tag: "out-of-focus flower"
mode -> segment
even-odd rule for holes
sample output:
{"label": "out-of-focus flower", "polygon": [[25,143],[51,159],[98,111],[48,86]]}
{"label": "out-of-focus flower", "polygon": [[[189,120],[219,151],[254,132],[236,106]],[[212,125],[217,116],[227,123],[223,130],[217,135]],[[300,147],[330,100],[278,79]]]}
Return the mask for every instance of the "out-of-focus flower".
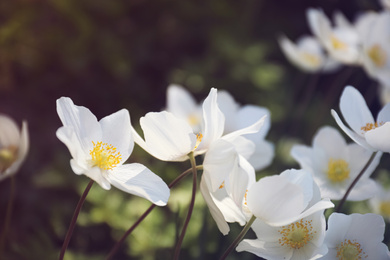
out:
{"label": "out-of-focus flower", "polygon": [[9,117],[5,115],[0,114],[0,181],[16,173],[25,159],[28,151],[29,145],[29,139],[27,127],[27,122],[23,122],[21,130],[20,131],[18,127],[14,120]]}
{"label": "out-of-focus flower", "polygon": [[127,164],[123,164],[131,154],[134,146],[134,141],[131,132],[130,116],[128,111],[124,109],[103,118],[99,122],[90,110],[84,107],[74,105],[70,98],[63,97],[57,100],[57,112],[63,124],[57,131],[57,136],[68,148],[72,156],[70,163],[73,171],[78,175],[84,174],[96,182],[104,189],[109,190],[112,185],[123,191],[145,198],[157,205],[161,206],[166,205],[170,192],[168,187],[162,179],[156,175],[143,165],[137,163]]}
{"label": "out-of-focus flower", "polygon": [[[338,200],[342,198],[348,188],[363,168],[370,157],[372,152],[354,143],[348,144],[337,130],[332,127],[326,126],[320,129],[314,137],[312,147],[301,145],[296,145],[292,148],[291,153],[292,157],[297,160],[302,168],[312,174],[315,181],[318,185],[321,191],[321,196],[327,198]],[[381,154],[377,154],[374,160],[366,170],[364,174],[349,195],[348,200],[356,201],[368,199],[374,196],[376,192],[376,183],[369,177],[378,165],[380,160]]]}
{"label": "out-of-focus flower", "polygon": [[376,194],[373,198],[369,200],[369,204],[373,212],[382,216],[387,220],[390,221],[390,189],[385,189],[382,185],[378,184],[378,190]]}
{"label": "out-of-focus flower", "polygon": [[291,63],[295,65],[302,70],[306,72],[329,72],[333,71],[339,67],[339,64],[333,60],[327,57],[322,48],[322,47],[316,38],[311,36],[305,36],[298,39],[295,45],[291,40],[284,36],[280,36],[278,40],[280,46],[283,52]]}
{"label": "out-of-focus flower", "polygon": [[363,66],[369,75],[373,78],[379,80],[383,84],[390,85],[390,46],[389,42],[390,34],[390,11],[384,11],[375,15],[371,13],[365,16],[368,18],[362,19],[362,24],[360,32],[362,35],[362,56]]}
{"label": "out-of-focus flower", "polygon": [[354,26],[350,24],[347,20],[341,13],[337,12],[334,18],[335,26],[332,27],[331,23],[322,10],[310,8],[307,11],[308,22],[312,32],[318,39],[333,59],[339,62],[347,64],[360,64],[360,38]]}
{"label": "out-of-focus flower", "polygon": [[314,213],[334,206],[334,204],[327,199],[317,199],[320,195],[318,188],[314,182],[311,174],[303,170],[295,170],[291,169],[283,172],[279,175],[264,177],[250,187],[247,193],[246,202],[248,209],[254,216],[271,226],[285,226],[304,218]]}
{"label": "out-of-focus flower", "polygon": [[353,140],[360,145],[372,151],[390,152],[390,135],[388,134],[390,131],[390,103],[383,107],[378,114],[376,122],[374,119],[363,97],[358,90],[348,85],[343,91],[340,100],[340,109],[343,116],[350,128],[347,127],[342,121],[336,112],[332,108],[331,112],[340,128]]}
{"label": "out-of-focus flower", "polygon": [[382,241],[384,237],[385,223],[381,216],[374,214],[356,214],[346,215],[338,213],[332,213],[328,220],[328,229],[325,235],[325,243],[328,247],[328,252],[322,259],[326,260],[343,259],[390,259],[389,255],[389,251],[386,245]]}
{"label": "out-of-focus flower", "polygon": [[380,85],[378,89],[380,101],[383,106],[390,102],[390,84],[389,86],[385,85]]}
{"label": "out-of-focus flower", "polygon": [[238,252],[247,251],[265,259],[284,259],[288,260],[317,259],[327,253],[327,246],[323,243],[325,236],[326,223],[323,209],[306,217],[288,225],[277,227],[268,225],[257,218],[250,228],[256,233],[257,239],[245,239],[240,243],[236,249]]}
{"label": "out-of-focus flower", "polygon": [[380,0],[382,7],[387,9],[390,10],[390,0]]}

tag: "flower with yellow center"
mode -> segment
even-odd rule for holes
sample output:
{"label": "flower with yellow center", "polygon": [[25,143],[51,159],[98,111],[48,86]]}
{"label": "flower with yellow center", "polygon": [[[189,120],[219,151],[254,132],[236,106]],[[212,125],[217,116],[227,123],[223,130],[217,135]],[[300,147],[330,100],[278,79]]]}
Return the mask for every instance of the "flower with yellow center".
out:
{"label": "flower with yellow center", "polygon": [[385,222],[381,216],[374,214],[356,214],[346,215],[338,213],[332,213],[328,220],[328,228],[325,235],[325,243],[328,248],[328,253],[320,259],[329,260],[348,260],[352,259],[356,260],[373,259],[390,259],[389,251],[386,245],[382,242],[385,229]]}
{"label": "flower with yellow center", "polygon": [[0,181],[16,173],[25,159],[28,150],[29,144],[29,140],[27,128],[27,123],[23,122],[22,128],[20,131],[17,125],[12,119],[5,115],[0,114]]}
{"label": "flower with yellow center", "polygon": [[388,134],[390,130],[390,103],[386,104],[379,112],[377,118],[375,120],[366,103],[363,97],[358,90],[351,86],[344,87],[344,89],[340,98],[340,110],[345,120],[349,127],[346,126],[340,118],[338,114],[333,109],[331,112],[340,128],[354,141],[368,150],[373,151],[390,152],[390,135]]}
{"label": "flower with yellow center", "polygon": [[386,53],[380,45],[376,44],[374,45],[368,49],[367,54],[368,56],[372,61],[374,65],[380,68],[384,67],[387,61],[387,55]]}
{"label": "flower with yellow center", "polygon": [[373,213],[379,214],[383,217],[388,221],[390,221],[390,191],[389,189],[384,187],[378,183],[378,190],[376,194],[373,198],[369,200],[369,205]]}
{"label": "flower with yellow center", "polygon": [[68,148],[72,156],[70,163],[73,171],[77,174],[83,174],[94,180],[104,189],[109,190],[112,185],[124,191],[147,199],[157,205],[161,206],[166,204],[169,197],[169,188],[161,178],[156,175],[143,165],[138,163],[124,164],[132,152],[134,145],[133,137],[131,133],[131,128],[129,112],[124,109],[105,117],[98,122],[96,118],[87,108],[74,105],[71,99],[63,97],[57,100],[57,111],[63,125],[57,131],[57,136]]}
{"label": "flower with yellow center", "polygon": [[[371,156],[371,152],[356,144],[348,144],[338,130],[329,126],[324,126],[319,129],[315,135],[312,142],[312,147],[301,145],[294,145],[291,151],[291,155],[300,165],[303,169],[308,171],[312,174],[315,181],[319,186],[322,196],[328,198],[337,200],[341,199],[352,182],[360,172]],[[377,190],[375,182],[369,177],[378,165],[381,156],[379,153],[346,199],[354,201],[363,200],[373,197]]]}
{"label": "flower with yellow center", "polygon": [[313,239],[313,236],[316,231],[313,231],[312,220],[305,220],[301,219],[301,220],[293,223],[289,225],[281,227],[278,231],[282,237],[279,240],[280,245],[294,249],[300,249]]}

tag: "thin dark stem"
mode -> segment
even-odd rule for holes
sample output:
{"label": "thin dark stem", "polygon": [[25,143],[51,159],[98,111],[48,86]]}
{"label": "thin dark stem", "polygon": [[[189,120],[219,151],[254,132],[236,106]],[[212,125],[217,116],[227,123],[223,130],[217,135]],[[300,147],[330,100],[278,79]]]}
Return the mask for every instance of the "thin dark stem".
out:
{"label": "thin dark stem", "polygon": [[93,180],[90,180],[87,186],[78,203],[75,210],[70,224],[61,250],[59,258],[59,260],[61,260],[63,259],[69,243],[74,229],[77,221],[78,216],[82,207],[89,192],[94,182]]}
{"label": "thin dark stem", "polygon": [[192,151],[189,155],[190,161],[192,166],[193,178],[193,182],[192,195],[187,216],[184,223],[181,234],[177,243],[174,254],[174,260],[178,260],[179,258],[181,247],[186,231],[188,225],[191,218],[195,202],[196,191],[197,185],[197,171],[195,159],[193,152]]}
{"label": "thin dark stem", "polygon": [[232,243],[221,257],[220,260],[224,260],[237,245],[243,238],[249,230],[251,226],[256,219],[256,218],[257,217],[253,216],[251,218],[244,227],[242,231],[240,233]]}
{"label": "thin dark stem", "polygon": [[[111,250],[107,257],[106,256],[106,260],[110,260],[116,253],[117,251],[124,241],[132,232],[148,215],[156,206],[155,204],[152,204],[141,216],[125,233],[121,238],[115,245]],[[192,168],[185,171],[169,184],[168,187],[171,188],[177,184],[184,177],[193,171],[193,169]],[[197,166],[196,169],[199,170],[203,169],[203,166]]]}
{"label": "thin dark stem", "polygon": [[340,212],[340,210],[347,198],[349,194],[358,181],[363,175],[374,159],[375,157],[377,152],[373,152],[371,156],[363,168],[354,180],[350,185],[347,190],[340,202],[335,210],[335,212]]}
{"label": "thin dark stem", "polygon": [[10,224],[12,213],[13,206],[15,197],[15,178],[13,174],[10,178],[11,179],[10,196],[7,207],[6,212],[6,216],[5,218],[3,230],[0,241],[0,259],[2,258],[5,242],[8,231]]}

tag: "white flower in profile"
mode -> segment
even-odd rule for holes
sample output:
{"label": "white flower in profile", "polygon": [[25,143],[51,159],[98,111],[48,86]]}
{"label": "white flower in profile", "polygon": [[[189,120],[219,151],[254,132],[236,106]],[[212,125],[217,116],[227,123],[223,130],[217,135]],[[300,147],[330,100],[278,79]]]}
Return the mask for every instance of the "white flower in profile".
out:
{"label": "white flower in profile", "polygon": [[296,66],[302,70],[306,72],[331,72],[338,68],[339,64],[333,60],[326,56],[320,44],[316,38],[311,36],[304,36],[298,39],[296,44],[289,39],[284,35],[279,37],[278,41],[281,48],[283,52],[289,61]]}
{"label": "white flower in profile", "polygon": [[339,62],[347,64],[360,64],[360,38],[354,26],[350,24],[346,18],[339,12],[336,13],[334,19],[335,25],[333,28],[330,21],[326,16],[321,9],[308,8],[307,13],[308,22],[312,32],[318,39],[333,59]]}
{"label": "white flower in profile", "polygon": [[325,243],[328,247],[328,252],[322,259],[326,260],[345,259],[390,259],[389,251],[386,245],[382,242],[384,237],[385,223],[381,216],[372,213],[361,215],[363,214],[356,214],[346,215],[338,213],[332,213],[328,220],[328,228],[325,235]]}
{"label": "white flower in profile", "polygon": [[311,174],[303,170],[296,170],[293,169],[282,172],[281,174],[262,178],[251,186],[247,192],[246,201],[248,209],[254,216],[271,226],[285,226],[304,218],[314,213],[334,206],[335,205],[326,198],[321,200],[317,199],[319,195],[318,188],[314,182]]}
{"label": "white flower in profile", "polygon": [[375,196],[369,200],[369,205],[372,210],[372,212],[380,215],[386,219],[388,221],[390,221],[390,189],[387,188],[387,189],[382,186],[383,185],[378,184],[377,192]]}
{"label": "white flower in profile", "polygon": [[340,128],[353,140],[360,145],[369,150],[374,151],[390,152],[390,135],[388,135],[390,128],[390,103],[385,105],[379,112],[376,120],[375,121],[363,97],[358,90],[350,86],[346,86],[343,91],[340,100],[340,110],[345,120],[350,128],[347,127],[342,121],[336,112],[332,108],[331,112]]}
{"label": "white flower in profile", "polygon": [[132,152],[134,145],[134,141],[131,132],[130,116],[128,111],[124,109],[103,118],[99,122],[90,110],[84,107],[74,105],[70,98],[63,97],[57,100],[57,112],[63,124],[57,131],[57,136],[68,148],[72,156],[70,163],[73,171],[78,175],[83,174],[87,176],[99,184],[104,190],[109,190],[112,185],[121,190],[147,199],[157,205],[161,206],[166,205],[170,192],[168,187],[162,179],[156,175],[143,165],[138,163],[124,164]]}
{"label": "white flower in profile", "polygon": [[[315,181],[318,185],[321,191],[321,196],[327,198],[338,200],[342,199],[345,193],[351,184],[359,174],[373,153],[355,143],[347,144],[345,140],[339,132],[335,128],[328,126],[324,126],[316,133],[313,139],[312,147],[301,145],[294,145],[291,151],[292,157],[300,164],[301,168],[311,173]],[[363,175],[356,184],[350,193],[347,199],[354,201],[364,200],[373,197],[377,191],[375,181],[369,178],[369,177],[379,164],[381,154],[377,154],[374,160],[366,170]]]}
{"label": "white flower in profile", "polygon": [[0,114],[0,181],[16,173],[25,159],[28,151],[29,145],[29,139],[27,127],[27,122],[23,122],[21,130],[20,131],[15,121],[9,117],[5,115]]}
{"label": "white flower in profile", "polygon": [[362,18],[360,34],[362,34],[362,56],[363,66],[368,74],[373,78],[379,80],[383,84],[390,85],[390,46],[389,42],[390,34],[390,11],[384,12],[386,11],[376,14],[370,13]]}

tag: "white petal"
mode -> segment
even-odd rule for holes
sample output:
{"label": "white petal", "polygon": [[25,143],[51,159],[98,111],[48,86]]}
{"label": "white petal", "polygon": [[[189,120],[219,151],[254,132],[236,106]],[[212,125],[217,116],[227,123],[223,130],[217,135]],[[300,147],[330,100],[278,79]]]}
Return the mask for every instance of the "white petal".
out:
{"label": "white petal", "polygon": [[326,154],[330,156],[332,158],[341,158],[345,157],[345,151],[347,144],[345,140],[342,136],[339,131],[332,127],[328,126],[325,126],[320,128],[320,129],[316,134],[313,140],[313,147],[318,147],[326,151]]}
{"label": "white petal", "polygon": [[237,130],[222,137],[224,139],[230,141],[234,140],[237,136],[241,136],[243,135],[257,133],[262,127],[265,121],[266,117],[267,116],[263,116],[263,117],[253,124],[247,127]]}
{"label": "white petal", "polygon": [[343,91],[340,100],[340,109],[343,116],[345,120],[352,130],[361,136],[363,136],[363,132],[361,128],[365,126],[368,123],[374,123],[374,119],[363,97],[358,90],[350,86],[346,86]]}
{"label": "white petal", "polygon": [[378,124],[382,124],[390,121],[390,103],[388,103],[382,108],[378,114],[377,121]]}
{"label": "white petal", "polygon": [[265,168],[271,164],[274,157],[275,151],[274,145],[270,142],[265,140],[263,140],[256,143],[255,144],[255,149],[254,153],[250,156],[248,160],[252,165],[255,169],[257,171],[261,170]]}
{"label": "white petal", "polygon": [[384,152],[390,152],[390,122],[388,122],[383,125],[377,128],[371,130],[367,132],[365,136],[366,140],[369,145],[377,150]]}
{"label": "white petal", "polygon": [[311,200],[312,200],[313,194],[313,180],[312,175],[308,172],[304,170],[298,170],[293,169],[289,170],[285,170],[279,175],[285,178],[292,183],[300,186],[303,192],[304,197],[303,198],[303,202],[304,208],[306,208]]}
{"label": "white petal", "polygon": [[188,91],[181,86],[173,84],[172,84],[168,86],[167,91],[167,106],[166,110],[181,118],[186,118],[197,110],[197,105],[195,100]]}
{"label": "white petal", "polygon": [[62,122],[65,127],[72,127],[78,139],[81,146],[84,151],[88,151],[92,146],[92,141],[101,139],[101,129],[99,124],[96,118],[89,109],[81,106],[76,106],[70,98],[62,97],[59,99],[57,99],[57,112]]}
{"label": "white petal", "polygon": [[[255,239],[244,239],[244,240],[240,242],[236,249],[239,252],[246,251],[254,254],[260,257],[267,259],[280,260],[288,259],[292,258],[293,250],[288,248],[289,247],[280,247],[278,242],[276,242],[270,243]],[[279,249],[277,250],[269,250],[275,248]]]}
{"label": "white petal", "polygon": [[170,191],[168,187],[164,181],[158,176],[151,171],[143,165],[136,163],[131,164],[126,164],[118,166],[111,171],[109,173],[107,178],[112,185],[119,189],[128,193],[136,195],[147,199],[153,203],[159,206],[164,206],[167,202],[170,195]]}
{"label": "white petal", "polygon": [[130,117],[128,110],[123,109],[103,118],[99,122],[102,129],[102,140],[96,140],[97,141],[102,141],[109,144],[113,145],[120,153],[122,157],[121,164],[125,162],[128,158],[132,152],[134,146],[134,142],[131,130]]}
{"label": "white petal", "polygon": [[1,125],[0,132],[0,148],[4,147],[13,146],[18,146],[20,139],[20,131],[15,121],[9,117],[5,115],[0,114],[0,127]]}
{"label": "white petal", "polygon": [[199,151],[207,150],[211,143],[216,140],[222,136],[224,130],[225,118],[223,114],[219,108],[217,102],[217,89],[212,88],[208,96],[203,103],[203,123],[202,132],[203,138],[197,149]]}
{"label": "white petal", "polygon": [[[143,147],[141,141],[139,145],[152,155],[161,160],[166,161],[183,161],[187,159],[187,154],[191,152],[195,147],[196,141],[196,137],[188,123],[185,121],[176,117],[171,113],[164,111],[157,113],[148,113],[140,119],[141,128],[144,130],[145,143]],[[135,142],[140,141],[141,138],[135,137]]]}
{"label": "white petal", "polygon": [[[100,185],[103,189],[108,190],[112,187],[111,186],[109,182],[104,176],[101,169],[98,167],[92,167],[82,173],[83,174],[90,178]],[[71,165],[73,170],[74,170],[76,174],[80,174],[75,171],[76,169],[77,168],[73,169],[74,165],[71,160]]]}
{"label": "white petal", "polygon": [[256,106],[252,105],[246,105],[241,108],[238,112],[237,116],[238,116],[237,128],[235,129],[242,129],[250,126],[254,124],[260,120],[265,116],[263,124],[257,133],[248,135],[249,136],[254,136],[254,134],[257,138],[262,139],[266,136],[271,126],[270,117],[271,119],[269,110],[263,107]]}
{"label": "white petal", "polygon": [[239,104],[235,101],[232,95],[226,91],[223,90],[218,92],[217,98],[218,106],[223,113],[225,117],[225,122],[224,133],[229,133],[237,129],[236,127],[237,123],[237,112],[239,108]]}

